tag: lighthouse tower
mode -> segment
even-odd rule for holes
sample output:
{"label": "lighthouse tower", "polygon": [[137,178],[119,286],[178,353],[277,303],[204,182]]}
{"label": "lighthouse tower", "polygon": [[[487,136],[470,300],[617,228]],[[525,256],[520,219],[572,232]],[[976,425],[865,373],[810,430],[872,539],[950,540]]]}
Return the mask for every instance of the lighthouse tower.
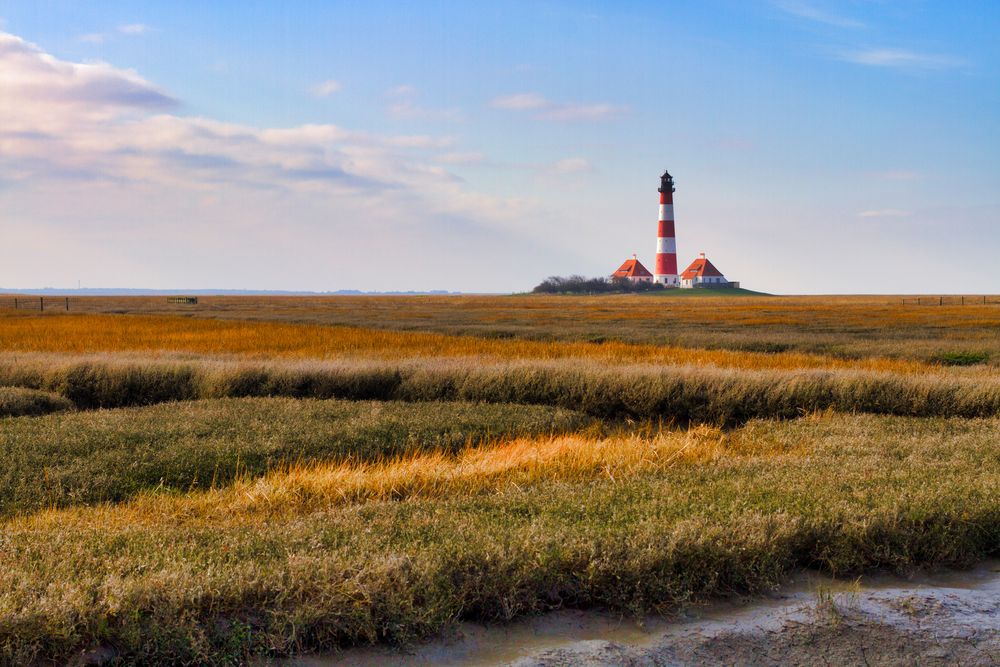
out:
{"label": "lighthouse tower", "polygon": [[676,245],[672,195],[674,191],[674,182],[669,172],[665,171],[661,178],[661,184],[658,190],[660,197],[659,217],[654,277],[654,282],[669,287],[679,287],[679,281],[677,268]]}

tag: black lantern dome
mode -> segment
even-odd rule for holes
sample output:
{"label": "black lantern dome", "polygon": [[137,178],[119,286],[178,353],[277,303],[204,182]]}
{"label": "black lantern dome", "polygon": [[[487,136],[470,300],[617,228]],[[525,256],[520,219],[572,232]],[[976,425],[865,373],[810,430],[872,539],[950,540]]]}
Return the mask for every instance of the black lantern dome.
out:
{"label": "black lantern dome", "polygon": [[666,169],[661,177],[661,187],[657,190],[661,193],[665,193],[668,192],[672,193],[675,191],[673,178]]}

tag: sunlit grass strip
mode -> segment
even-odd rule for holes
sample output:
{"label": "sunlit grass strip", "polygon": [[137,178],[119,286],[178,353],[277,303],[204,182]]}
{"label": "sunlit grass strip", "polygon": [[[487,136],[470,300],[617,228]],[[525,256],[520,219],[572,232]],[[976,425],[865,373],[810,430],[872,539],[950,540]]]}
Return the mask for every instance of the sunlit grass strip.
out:
{"label": "sunlit grass strip", "polygon": [[501,340],[418,332],[408,332],[272,322],[200,319],[166,316],[40,315],[0,316],[0,351],[69,353],[138,352],[153,354],[180,352],[260,358],[357,358],[397,360],[419,357],[476,357],[490,360],[551,359],[581,359],[618,364],[633,363],[668,365],[696,364],[749,370],[815,368],[873,370],[907,373],[929,372],[933,367],[920,362],[877,358],[849,360],[804,353],[786,352],[773,354],[621,343],[545,342],[514,339]]}
{"label": "sunlit grass strip", "polygon": [[8,526],[14,529],[41,529],[53,525],[116,526],[156,525],[168,520],[172,525],[197,525],[207,522],[213,525],[254,523],[349,503],[419,497],[468,496],[547,482],[573,482],[602,477],[613,481],[643,474],[664,471],[676,465],[708,462],[719,459],[790,454],[794,449],[744,435],[730,436],[713,427],[701,426],[685,431],[665,431],[650,435],[630,434],[599,438],[576,435],[515,439],[467,448],[456,455],[434,450],[376,462],[301,465],[253,479],[242,479],[218,489],[181,495],[157,493],[142,495],[125,504],[47,511],[11,520]]}
{"label": "sunlit grass strip", "polygon": [[[241,398],[165,404],[148,407],[90,411],[2,420],[0,430],[0,518],[50,508],[125,501],[151,489],[176,492],[223,487],[237,479],[249,480],[289,466],[321,463],[378,461],[419,452],[456,452],[478,444],[509,438],[600,431],[601,424],[574,411],[538,406],[474,403],[306,400],[282,398]],[[4,392],[0,388],[0,409]]]}

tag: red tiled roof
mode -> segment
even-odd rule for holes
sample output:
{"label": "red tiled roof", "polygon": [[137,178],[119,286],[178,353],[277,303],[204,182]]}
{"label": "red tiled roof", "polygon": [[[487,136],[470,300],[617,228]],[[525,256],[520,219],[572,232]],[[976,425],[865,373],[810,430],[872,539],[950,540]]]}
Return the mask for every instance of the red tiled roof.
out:
{"label": "red tiled roof", "polygon": [[681,274],[680,278],[688,280],[698,277],[724,277],[722,273],[705,257],[699,257],[693,261],[689,267]]}
{"label": "red tiled roof", "polygon": [[638,260],[633,258],[625,261],[612,275],[612,278],[643,277],[652,277],[653,274],[646,269]]}

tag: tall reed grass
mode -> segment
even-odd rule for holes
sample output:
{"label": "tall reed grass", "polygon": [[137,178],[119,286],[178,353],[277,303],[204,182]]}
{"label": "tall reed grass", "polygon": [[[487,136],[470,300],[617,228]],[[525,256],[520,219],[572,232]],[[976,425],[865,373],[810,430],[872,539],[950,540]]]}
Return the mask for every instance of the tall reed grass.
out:
{"label": "tall reed grass", "polygon": [[752,371],[689,366],[607,366],[586,361],[514,362],[488,364],[436,359],[403,363],[381,362],[302,362],[294,363],[128,360],[109,355],[84,358],[52,356],[0,356],[0,383],[59,393],[81,408],[106,408],[202,398],[268,396],[419,401],[461,401],[546,405],[566,408],[605,418],[670,419],[728,425],[759,417],[791,418],[813,410],[831,410],[899,415],[983,417],[1000,414],[1000,380],[944,374],[914,375],[844,370]]}

